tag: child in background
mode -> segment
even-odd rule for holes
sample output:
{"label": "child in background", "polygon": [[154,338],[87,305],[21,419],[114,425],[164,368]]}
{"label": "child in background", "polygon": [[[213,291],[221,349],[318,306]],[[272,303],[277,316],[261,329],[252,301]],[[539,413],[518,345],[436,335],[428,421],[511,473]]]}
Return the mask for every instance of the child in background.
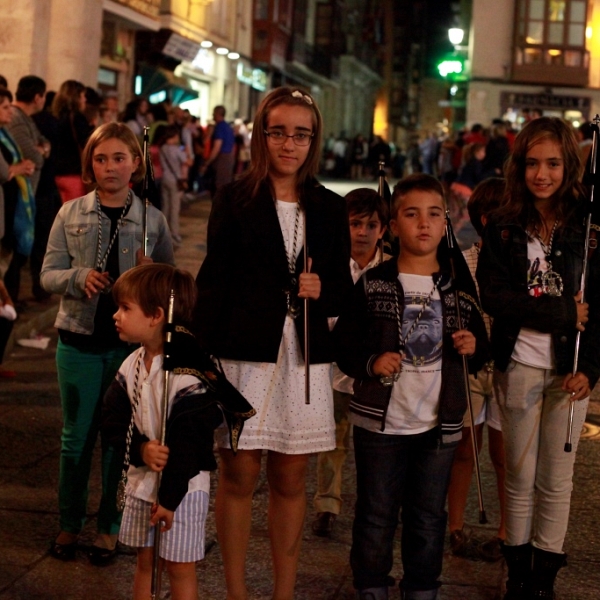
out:
{"label": "child in background", "polygon": [[[173,598],[177,600],[198,598],[195,562],[204,558],[204,528],[208,506],[210,482],[208,471],[216,469],[213,451],[213,430],[224,420],[220,402],[188,362],[199,350],[184,325],[190,322],[196,298],[196,283],[190,274],[166,265],[144,265],[131,270],[118,279],[112,292],[119,307],[114,317],[119,337],[124,341],[142,345],[123,362],[105,397],[103,420],[103,431],[117,447],[127,445],[125,457],[128,464],[125,511],[119,537],[121,542],[137,548],[137,563],[134,581],[134,600],[145,600],[150,597],[154,536],[154,525],[163,522],[159,557],[165,562]],[[159,443],[164,388],[164,337],[171,290],[174,294],[172,339],[169,356],[171,360],[165,446]],[[157,491],[157,475],[162,472],[161,484]]]}
{"label": "child in background", "polygon": [[[336,517],[340,513],[342,502],[341,494],[342,470],[347,454],[351,428],[348,418],[348,408],[353,392],[353,380],[345,375],[334,364],[333,381],[334,413],[336,424],[336,449],[319,453],[317,461],[317,491],[313,500],[317,516],[312,525],[312,530],[315,535],[326,537],[331,535]],[[351,247],[350,270],[355,284],[365,271],[379,264],[383,258],[388,259],[388,255],[383,256],[377,247],[387,228],[389,210],[386,203],[375,190],[367,188],[358,188],[345,196],[349,217]]]}
{"label": "child in background", "polygon": [[[354,441],[357,475],[357,499],[350,561],[358,600],[387,600],[389,576],[393,563],[393,543],[401,508],[404,575],[400,585],[404,600],[435,600],[438,596],[446,523],[445,501],[455,449],[460,439],[466,403],[462,356],[468,357],[469,369],[473,373],[479,370],[487,358],[487,342],[484,324],[475,299],[475,287],[459,251],[455,251],[456,279],[451,279],[448,248],[445,239],[445,199],[441,183],[431,175],[415,174],[400,181],[394,189],[390,228],[400,241],[400,253],[396,260],[389,260],[366,272],[355,286],[353,297],[341,315],[334,331],[337,341],[337,363],[342,371],[354,378],[354,395],[350,403],[350,420],[354,427]],[[456,289],[461,293],[460,307],[463,329],[457,330]]]}
{"label": "child in background", "polygon": [[180,225],[179,218],[183,192],[187,187],[187,179],[188,159],[185,149],[181,145],[179,131],[177,127],[173,125],[167,127],[163,134],[163,142],[160,148],[159,153],[162,171],[161,192],[162,211],[166,216],[174,246],[177,247],[181,245]]}
{"label": "child in background", "polygon": [[[582,304],[580,285],[585,242],[585,220],[588,210],[585,194],[579,181],[581,171],[578,147],[571,125],[557,118],[542,117],[529,122],[519,133],[506,167],[506,190],[501,206],[485,228],[477,270],[477,277],[484,309],[493,319],[491,340],[494,363],[494,389],[501,413],[506,465],[506,540],[502,550],[508,565],[507,599],[554,598],[554,582],[559,570],[566,562],[563,545],[567,530],[576,450],[585,419],[590,392],[600,375],[599,256],[595,243],[590,245],[586,302]],[[569,409],[573,401],[572,453],[564,451]],[[581,332],[577,373],[572,374],[577,331]]]}
{"label": "child in background", "polygon": [[[492,384],[493,362],[489,361],[475,376],[469,376],[472,403],[475,417],[475,429],[478,449],[482,448],[483,426],[486,422],[488,426],[489,453],[496,474],[500,512],[500,521],[497,535],[477,547],[477,555],[487,561],[495,561],[501,558],[501,543],[505,538],[504,515],[504,445],[501,429],[499,409],[494,397]],[[462,437],[457,448],[452,470],[448,495],[448,508],[451,552],[457,556],[472,557],[472,546],[469,531],[464,529],[464,514],[474,466],[470,427],[471,423],[468,407]],[[506,180],[498,178],[489,178],[476,187],[467,205],[471,222],[477,233],[481,236],[489,215],[498,207],[503,196]],[[480,243],[476,243],[462,253],[474,278],[475,275],[480,248]],[[489,337],[491,323],[489,316],[484,314],[484,319]]]}

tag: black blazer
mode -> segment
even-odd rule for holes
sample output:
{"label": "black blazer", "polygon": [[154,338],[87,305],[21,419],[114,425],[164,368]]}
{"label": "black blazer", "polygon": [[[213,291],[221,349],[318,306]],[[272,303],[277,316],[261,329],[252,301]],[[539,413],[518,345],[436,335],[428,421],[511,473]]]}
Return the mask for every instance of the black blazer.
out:
{"label": "black blazer", "polygon": [[[202,345],[210,352],[222,358],[238,360],[276,363],[287,309],[285,290],[291,285],[285,249],[274,200],[268,185],[264,184],[255,198],[250,201],[248,191],[237,181],[222,188],[215,197],[208,225],[207,254],[196,279],[199,295],[195,313],[195,332]],[[312,261],[312,272],[319,274],[322,286],[320,299],[310,302],[310,363],[333,362],[333,348],[327,318],[339,316],[342,300],[352,292],[352,281],[349,268],[350,250],[349,228],[345,201],[313,180],[305,186],[302,195],[307,217],[308,253]],[[295,322],[302,347],[304,335],[304,313],[301,299],[302,312]],[[303,271],[303,255],[302,251],[296,263],[296,274]]]}

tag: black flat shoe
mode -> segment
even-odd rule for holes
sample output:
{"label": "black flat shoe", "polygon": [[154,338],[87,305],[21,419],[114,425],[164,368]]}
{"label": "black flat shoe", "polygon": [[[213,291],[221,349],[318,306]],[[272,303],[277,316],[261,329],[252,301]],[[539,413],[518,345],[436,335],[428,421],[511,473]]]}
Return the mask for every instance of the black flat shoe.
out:
{"label": "black flat shoe", "polygon": [[55,558],[59,560],[66,561],[70,561],[75,559],[76,552],[77,548],[77,541],[67,544],[61,544],[55,540],[51,543],[50,550],[50,555]]}
{"label": "black flat shoe", "polygon": [[92,545],[88,551],[88,558],[91,564],[95,566],[103,566],[107,565],[113,561],[117,554],[118,550],[118,544],[112,549],[113,550]]}
{"label": "black flat shoe", "polygon": [[334,524],[337,516],[333,513],[329,512],[322,512],[317,514],[317,518],[313,521],[312,526],[312,532],[316,535],[322,537],[331,537],[333,529]]}

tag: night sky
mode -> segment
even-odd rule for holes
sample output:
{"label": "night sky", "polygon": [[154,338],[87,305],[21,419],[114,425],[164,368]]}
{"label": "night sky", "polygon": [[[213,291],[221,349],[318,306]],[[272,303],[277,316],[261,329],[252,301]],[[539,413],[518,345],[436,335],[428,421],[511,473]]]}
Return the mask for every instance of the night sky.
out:
{"label": "night sky", "polygon": [[426,41],[427,48],[426,69],[429,76],[437,76],[437,64],[442,56],[451,52],[453,48],[448,39],[448,29],[454,25],[452,8],[452,4],[457,6],[460,4],[459,0],[427,0]]}

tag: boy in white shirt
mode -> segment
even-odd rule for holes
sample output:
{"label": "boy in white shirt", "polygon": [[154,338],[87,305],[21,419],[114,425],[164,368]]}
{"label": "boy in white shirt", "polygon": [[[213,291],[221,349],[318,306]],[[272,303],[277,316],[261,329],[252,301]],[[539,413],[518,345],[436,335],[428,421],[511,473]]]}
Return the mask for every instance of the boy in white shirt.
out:
{"label": "boy in white shirt", "polygon": [[[173,598],[197,598],[196,562],[204,557],[204,528],[208,507],[210,482],[209,471],[217,468],[213,450],[213,431],[225,418],[239,434],[245,417],[252,415],[252,407],[242,399],[234,409],[217,396],[211,382],[215,380],[212,363],[202,364],[202,353],[184,324],[190,323],[196,297],[196,284],[190,273],[162,264],[148,264],[128,270],[114,283],[113,294],[119,309],[114,316],[119,337],[124,341],[141,344],[122,364],[104,399],[103,435],[117,447],[125,448],[125,464],[127,478],[125,507],[119,538],[121,542],[137,548],[137,562],[134,583],[134,600],[150,598],[155,524],[163,522],[160,550],[161,566],[165,562]],[[160,435],[165,369],[170,370],[165,445],[160,444]],[[167,324],[170,291],[174,292],[173,323]],[[172,332],[168,349],[164,340],[167,328]],[[162,473],[158,490],[158,473]]]}
{"label": "boy in white shirt", "polygon": [[[387,600],[389,577],[393,564],[393,544],[400,508],[402,512],[402,558],[404,573],[400,586],[403,600],[434,600],[438,598],[446,522],[445,501],[454,452],[460,438],[466,404],[462,356],[468,356],[469,371],[477,372],[487,358],[486,332],[476,299],[475,287],[464,261],[458,265],[456,279],[451,277],[450,254],[445,238],[445,200],[442,185],[431,175],[415,174],[400,181],[393,191],[390,229],[399,238],[400,252],[396,260],[387,261],[366,272],[355,286],[354,295],[335,327],[337,362],[342,371],[354,378],[354,394],[350,403],[350,421],[354,426],[354,442],[357,476],[357,498],[350,560],[358,600]],[[456,298],[458,292],[463,329],[458,330]],[[454,264],[463,256],[455,249]]]}

